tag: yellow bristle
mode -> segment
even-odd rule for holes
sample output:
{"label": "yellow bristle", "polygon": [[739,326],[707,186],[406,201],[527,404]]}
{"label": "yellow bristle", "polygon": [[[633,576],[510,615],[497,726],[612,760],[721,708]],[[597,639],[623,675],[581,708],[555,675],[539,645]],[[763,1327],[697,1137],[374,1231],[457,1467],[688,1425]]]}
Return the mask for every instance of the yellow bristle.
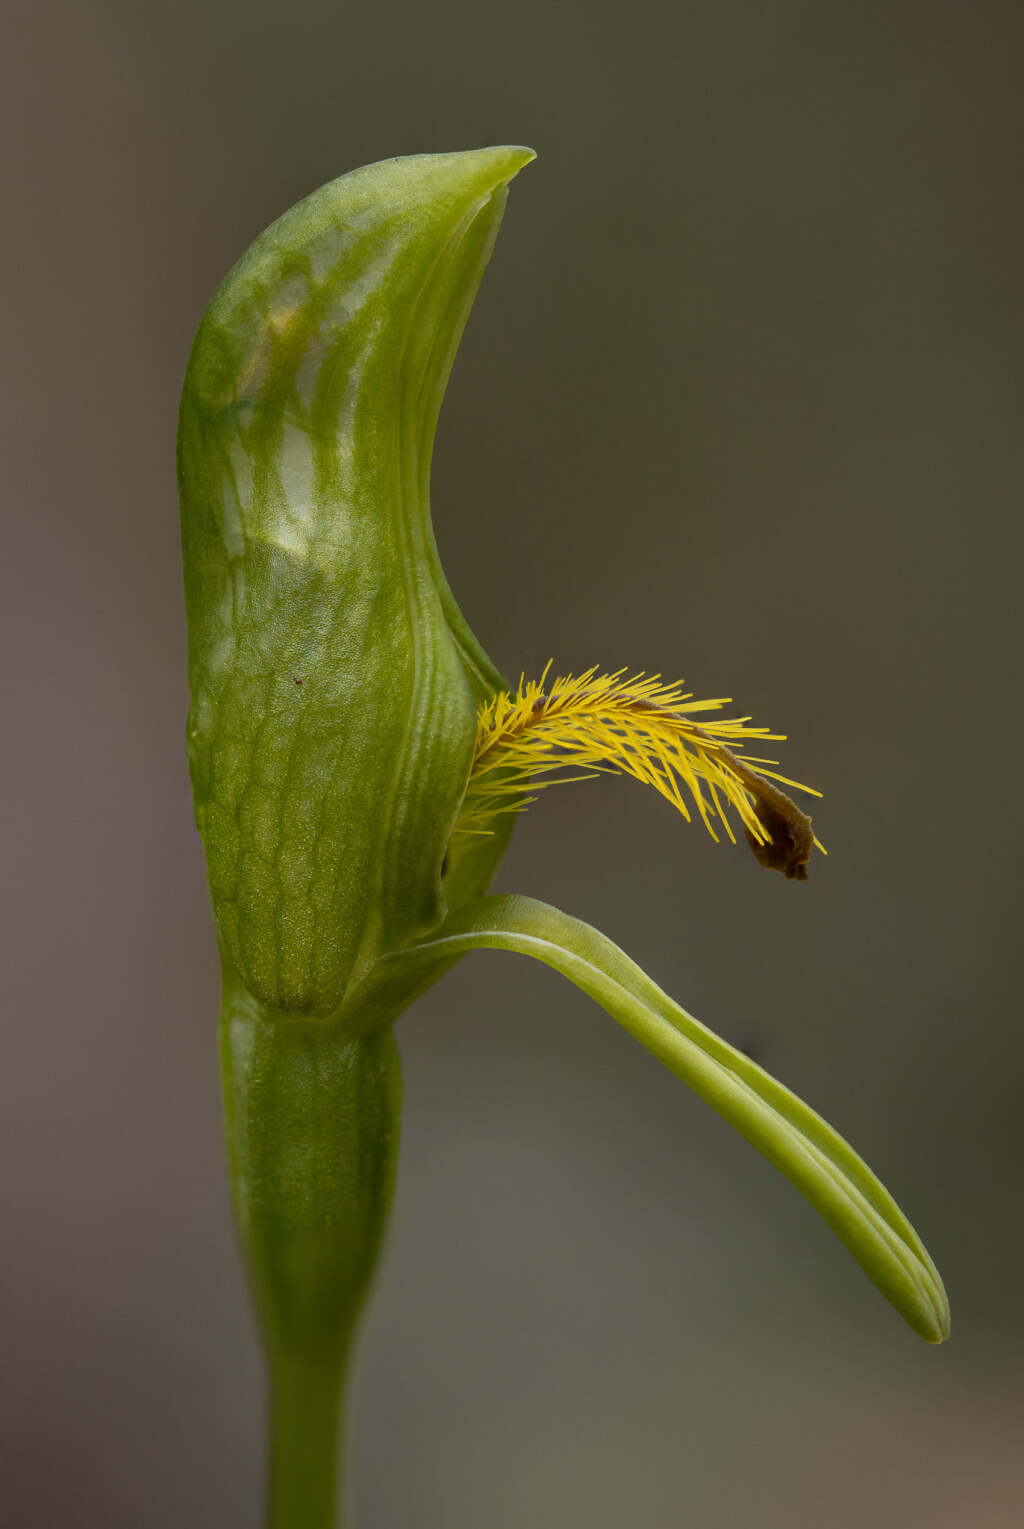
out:
{"label": "yellow bristle", "polygon": [[610,771],[628,774],[658,791],[689,821],[691,816],[682,789],[686,791],[716,842],[715,820],[733,843],[736,839],[725,809],[731,806],[752,838],[762,846],[771,840],[757,812],[758,777],[821,795],[765,767],[778,762],[737,756],[745,739],[781,741],[785,736],[751,724],[750,717],[716,719],[708,715],[729,704],[728,698],[698,700],[679,683],[665,684],[657,674],[599,673],[597,668],[548,680],[550,661],[538,682],[521,678],[516,692],[499,694],[480,708],[474,764],[456,832],[487,832],[497,814],[523,810],[525,793]]}

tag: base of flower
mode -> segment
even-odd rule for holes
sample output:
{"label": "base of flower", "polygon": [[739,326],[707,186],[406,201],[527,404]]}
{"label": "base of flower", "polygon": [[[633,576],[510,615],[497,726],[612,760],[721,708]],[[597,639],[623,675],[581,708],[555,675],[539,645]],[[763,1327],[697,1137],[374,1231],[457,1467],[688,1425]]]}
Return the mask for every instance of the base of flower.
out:
{"label": "base of flower", "polygon": [[221,1025],[221,1056],[232,1192],[241,1246],[269,1366],[270,1392],[269,1529],[335,1529],[340,1428],[345,1379],[353,1336],[374,1271],[393,1192],[398,1143],[401,1079],[390,1014],[355,1035],[349,1025],[308,1021],[262,1007],[229,972],[224,979]]}

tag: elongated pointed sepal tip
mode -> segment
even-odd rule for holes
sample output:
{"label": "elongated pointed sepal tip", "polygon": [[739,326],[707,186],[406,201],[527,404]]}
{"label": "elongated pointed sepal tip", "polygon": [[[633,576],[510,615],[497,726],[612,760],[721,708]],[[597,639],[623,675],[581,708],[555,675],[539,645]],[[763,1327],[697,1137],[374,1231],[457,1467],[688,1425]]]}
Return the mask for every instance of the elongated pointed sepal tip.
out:
{"label": "elongated pointed sepal tip", "polygon": [[951,1326],[950,1307],[946,1291],[942,1280],[930,1258],[925,1255],[927,1262],[924,1267],[920,1303],[913,1311],[904,1310],[903,1314],[911,1327],[929,1344],[939,1345],[950,1337]]}

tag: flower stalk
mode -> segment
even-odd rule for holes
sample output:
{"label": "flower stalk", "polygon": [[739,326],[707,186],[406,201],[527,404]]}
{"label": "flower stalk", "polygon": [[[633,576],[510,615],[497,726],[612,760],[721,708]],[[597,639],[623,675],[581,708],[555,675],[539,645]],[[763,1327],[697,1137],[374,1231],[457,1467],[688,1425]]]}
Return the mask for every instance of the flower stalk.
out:
{"label": "flower stalk", "polygon": [[649,783],[683,813],[735,838],[726,809],[735,814],[759,860],[803,880],[815,840],[809,819],[784,793],[773,763],[745,755],[745,742],[778,737],[656,678],[588,673],[509,688],[464,621],[440,567],[429,514],[429,477],[434,431],[450,368],[503,214],[509,181],[534,157],[528,149],[504,147],[389,161],[344,176],[307,198],[258,238],[221,285],[199,326],[183,388],[178,453],[191,691],[188,748],[197,823],[204,847],[222,970],[221,1055],[230,1174],[239,1238],[267,1362],[270,1418],[268,1520],[273,1529],[328,1529],[338,1519],[339,1435],[349,1354],[383,1240],[396,1169],[401,1087],[394,1021],[461,956],[484,947],[533,955],[577,984],[788,1176],[915,1330],[934,1343],[949,1331],[945,1291],[921,1240],[877,1179],[836,1132],[781,1085],[682,1010],[601,933],[529,898],[487,896],[518,811],[537,787],[608,769]]}
{"label": "flower stalk", "polygon": [[222,1075],[232,1190],[240,1243],[265,1344],[270,1384],[268,1515],[270,1529],[329,1529],[334,1523],[339,1471],[339,1431],[348,1361],[356,1325],[372,1277],[393,1193],[399,1134],[401,1076],[392,1025],[378,1022],[364,1034],[340,1024],[303,1021],[266,1009],[229,975],[225,981],[220,1030]]}

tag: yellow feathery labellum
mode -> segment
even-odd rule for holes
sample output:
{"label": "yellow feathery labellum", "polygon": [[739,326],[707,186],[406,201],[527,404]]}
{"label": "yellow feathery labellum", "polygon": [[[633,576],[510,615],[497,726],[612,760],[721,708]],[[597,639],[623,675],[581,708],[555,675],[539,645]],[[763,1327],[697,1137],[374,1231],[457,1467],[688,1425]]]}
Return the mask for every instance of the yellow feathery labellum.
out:
{"label": "yellow feathery labellum", "polygon": [[550,661],[538,682],[521,679],[516,693],[501,692],[479,709],[474,764],[456,832],[485,834],[500,814],[523,809],[533,799],[528,792],[607,771],[628,774],[659,791],[689,822],[691,815],[682,787],[688,792],[712,838],[717,842],[716,819],[732,842],[736,840],[724,807],[734,808],[758,861],[795,879],[806,879],[812,844],[822,848],[812,833],[811,821],[774,782],[819,796],[819,792],[776,773],[774,760],[738,756],[745,739],[782,741],[784,736],[751,724],[749,716],[730,719],[708,716],[730,703],[728,698],[699,700],[679,682],[667,684],[657,674],[599,673],[596,666],[579,675],[560,676],[547,686]]}

